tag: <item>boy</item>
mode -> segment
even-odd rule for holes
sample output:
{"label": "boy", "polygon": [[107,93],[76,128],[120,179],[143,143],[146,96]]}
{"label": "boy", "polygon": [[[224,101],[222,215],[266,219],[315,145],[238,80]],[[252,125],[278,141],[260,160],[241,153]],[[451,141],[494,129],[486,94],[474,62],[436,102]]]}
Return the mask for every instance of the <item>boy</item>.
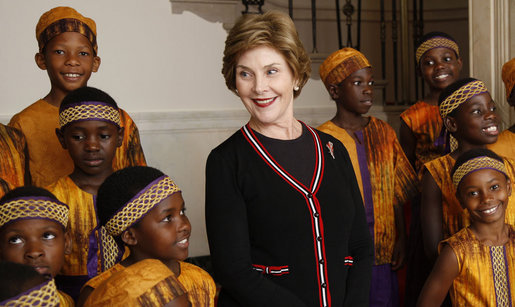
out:
{"label": "boy", "polygon": [[462,207],[470,213],[471,225],[461,230],[448,239],[441,242],[439,247],[440,255],[432,272],[424,287],[419,300],[419,306],[439,306],[449,290],[453,306],[511,306],[515,300],[515,287],[513,283],[515,279],[515,230],[513,226],[505,223],[505,215],[512,189],[508,173],[502,159],[488,149],[473,149],[462,154],[457,160],[452,170],[453,183],[457,191],[456,195]]}
{"label": "boy", "polygon": [[334,118],[317,128],[335,137],[343,143],[349,153],[363,198],[370,232],[374,241],[375,261],[372,271],[372,287],[370,293],[370,306],[384,306],[388,304],[396,305],[399,303],[396,272],[404,263],[406,238],[403,210],[403,205],[416,191],[416,176],[399,143],[393,129],[386,123],[376,118],[362,116],[367,113],[372,105],[372,94],[373,78],[371,65],[363,54],[351,48],[344,48],[330,55],[320,66],[320,75],[332,99],[336,102],[337,112]]}
{"label": "boy", "polygon": [[[68,221],[68,206],[58,201],[54,195],[44,189],[35,187],[21,187],[8,192],[0,201],[0,260],[13,262],[32,266],[37,272],[49,278],[54,278],[60,271],[64,263],[65,254],[71,253],[71,239],[66,229]],[[58,293],[62,306],[74,306],[73,300],[64,293]]]}
{"label": "boy", "polygon": [[[96,25],[93,20],[83,16],[72,8],[66,7],[56,7],[42,15],[36,27],[36,37],[39,47],[39,51],[35,56],[36,63],[40,69],[47,71],[51,85],[50,92],[44,97],[17,114],[13,116],[9,124],[22,132],[26,138],[30,155],[30,168],[33,184],[40,186],[45,186],[72,172],[73,168],[73,161],[65,150],[61,148],[53,130],[59,127],[58,118],[58,112],[62,99],[71,91],[86,86],[92,72],[96,72],[100,65],[100,59],[97,54],[98,48],[96,40]],[[137,127],[125,111],[120,110],[121,126],[125,128],[124,143],[117,151],[116,158],[113,162],[113,168],[118,169],[132,165],[145,165],[145,160],[139,138]]]}
{"label": "boy", "polygon": [[28,167],[28,155],[25,138],[21,132],[16,129],[0,124],[0,198],[11,189],[21,186],[30,184],[30,173]]}
{"label": "boy", "polygon": [[[494,103],[486,87],[482,81],[471,78],[465,78],[457,81],[444,90],[439,99],[439,108],[445,127],[456,139],[458,143],[457,149],[446,155],[425,164],[422,182],[421,222],[424,247],[427,257],[432,261],[436,260],[438,243],[442,240],[448,238],[460,230],[470,225],[470,219],[467,211],[463,210],[458,201],[450,172],[453,167],[458,156],[471,149],[480,148],[485,148],[487,144],[492,144],[497,140],[498,132],[498,122]],[[515,202],[508,207],[506,214],[506,222],[512,225],[515,221]],[[506,159],[505,164],[510,177],[515,174],[514,163]]]}
{"label": "boy", "polygon": [[[98,197],[98,211],[101,227],[103,266],[107,271],[88,282],[82,291],[78,304],[83,302],[87,305],[105,295],[102,291],[95,291],[104,283],[109,281],[111,277],[146,259],[157,259],[167,266],[174,274],[187,291],[189,300],[193,306],[214,306],[215,285],[209,274],[198,267],[182,261],[188,257],[188,250],[191,227],[188,219],[185,214],[184,202],[180,190],[170,178],[157,169],[146,167],[131,167],[116,172],[106,179],[99,190]],[[131,252],[125,260],[119,262],[125,245]]]}
{"label": "boy", "polygon": [[70,218],[69,229],[73,242],[71,255],[67,255],[65,263],[60,275],[55,279],[58,287],[69,294],[75,299],[84,283],[102,271],[98,266],[98,259],[99,249],[97,235],[93,231],[97,225],[95,199],[99,186],[113,171],[113,161],[116,150],[121,145],[123,140],[124,130],[121,126],[119,109],[115,101],[106,93],[95,88],[83,87],[71,92],[64,98],[59,110],[59,118],[60,128],[55,131],[63,149],[67,150],[74,164],[73,172],[61,178],[46,188],[61,201],[70,205]]}
{"label": "boy", "polygon": [[[499,136],[497,142],[488,146],[488,148],[500,155],[511,159],[515,159],[515,124],[509,128],[503,131]],[[504,64],[502,68],[502,78],[505,85],[507,101],[511,107],[515,107],[515,88],[514,90],[515,82],[515,58],[513,58]]]}
{"label": "boy", "polygon": [[429,87],[429,91],[424,100],[416,103],[401,114],[400,142],[407,157],[418,174],[424,163],[439,157],[444,154],[443,144],[438,141],[443,125],[438,109],[438,97],[444,89],[458,79],[462,66],[462,61],[459,55],[459,47],[453,38],[446,33],[438,32],[430,32],[423,36],[416,50],[416,60],[417,70]]}
{"label": "boy", "polygon": [[55,283],[53,279],[49,279],[35,271],[31,266],[10,262],[1,261],[0,264],[0,289],[0,306],[59,306],[59,299]]}

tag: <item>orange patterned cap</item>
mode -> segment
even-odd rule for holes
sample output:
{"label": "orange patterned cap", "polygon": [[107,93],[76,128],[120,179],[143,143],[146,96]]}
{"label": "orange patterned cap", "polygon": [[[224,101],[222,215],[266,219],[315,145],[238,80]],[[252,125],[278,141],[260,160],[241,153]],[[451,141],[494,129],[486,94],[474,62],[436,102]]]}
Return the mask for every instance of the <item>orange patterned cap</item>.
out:
{"label": "orange patterned cap", "polygon": [[515,83],[515,57],[514,57],[503,65],[502,70],[502,79],[505,85],[506,93],[507,98],[509,99],[511,93],[514,87]]}
{"label": "orange patterned cap", "polygon": [[332,84],[338,84],[340,83],[353,73],[363,68],[370,67],[371,66],[367,58],[360,52],[352,48],[346,47],[334,52],[326,58],[320,66],[319,71],[320,76],[325,85]]}
{"label": "orange patterned cap", "polygon": [[66,32],[77,32],[87,37],[91,44],[96,56],[98,49],[96,38],[96,25],[95,21],[82,15],[72,8],[63,6],[59,7],[56,7],[44,13],[40,18],[36,27],[36,38],[38,42],[40,53],[45,46],[51,39],[60,34]]}

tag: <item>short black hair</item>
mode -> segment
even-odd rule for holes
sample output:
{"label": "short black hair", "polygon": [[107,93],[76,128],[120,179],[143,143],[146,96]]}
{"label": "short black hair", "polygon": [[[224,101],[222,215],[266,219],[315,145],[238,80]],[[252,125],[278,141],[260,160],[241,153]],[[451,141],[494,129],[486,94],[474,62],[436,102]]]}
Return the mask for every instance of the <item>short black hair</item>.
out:
{"label": "short black hair", "polygon": [[118,106],[116,102],[110,95],[103,91],[99,89],[92,87],[88,87],[86,86],[72,91],[65,96],[60,105],[59,112],[61,112],[67,105],[77,103],[90,101],[101,102],[108,104],[112,106],[118,110]]}
{"label": "short black hair", "polygon": [[99,219],[100,225],[104,226],[111,217],[130,200],[154,180],[164,175],[164,173],[157,169],[146,166],[134,166],[116,171],[107,178],[105,180],[99,188],[97,196],[97,200],[96,204],[97,208],[97,214]]}
{"label": "short black hair", "polygon": [[454,166],[451,171],[451,177],[452,177],[458,168],[462,165],[468,161],[477,157],[484,156],[492,158],[504,163],[503,158],[502,158],[491,150],[484,148],[475,148],[467,151],[461,154],[457,159]]}
{"label": "short black hair", "polygon": [[26,291],[45,281],[46,277],[38,273],[33,267],[28,265],[5,261],[0,261],[0,283],[0,302],[8,299],[13,298]]}
{"label": "short black hair", "polygon": [[[448,86],[443,90],[439,96],[438,101],[438,105],[440,106],[445,99],[451,95],[460,88],[466,84],[475,81],[477,81],[477,79],[468,77],[470,78],[466,78],[460,79],[454,82]],[[451,116],[455,116],[457,108],[450,113],[448,114]]]}
{"label": "short black hair", "polygon": [[[444,32],[432,31],[434,32],[429,32],[423,35],[419,40],[417,45],[416,46],[415,50],[416,50],[425,42],[435,37],[444,37],[454,42],[458,45],[455,39],[450,35]],[[457,58],[461,57],[453,50],[456,56],[456,58]],[[418,66],[421,63],[417,63]]]}
{"label": "short black hair", "polygon": [[32,186],[22,186],[24,187],[19,187],[12,190],[6,193],[0,200],[0,205],[5,203],[13,199],[21,197],[47,197],[54,200],[59,201],[52,193],[45,189],[40,187]]}

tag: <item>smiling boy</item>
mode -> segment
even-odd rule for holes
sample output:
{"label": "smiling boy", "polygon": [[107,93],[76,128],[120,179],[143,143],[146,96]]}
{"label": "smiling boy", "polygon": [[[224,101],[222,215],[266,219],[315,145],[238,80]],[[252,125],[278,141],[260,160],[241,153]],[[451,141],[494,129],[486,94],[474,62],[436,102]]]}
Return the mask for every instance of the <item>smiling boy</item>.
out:
{"label": "smiling boy", "polygon": [[[30,154],[30,170],[33,184],[40,186],[45,186],[72,172],[73,168],[73,162],[67,152],[60,145],[55,135],[54,130],[59,127],[58,119],[59,107],[64,97],[71,91],[86,86],[91,74],[98,71],[101,62],[98,52],[96,25],[92,19],[85,17],[72,8],[68,7],[56,7],[42,15],[36,27],[36,37],[39,47],[39,51],[35,56],[36,63],[40,69],[47,71],[51,86],[49,93],[43,98],[23,110],[12,118],[9,125],[19,129],[25,136]],[[120,110],[121,126],[125,128],[124,143],[119,148],[113,161],[113,168],[118,169],[133,165],[146,165],[136,125],[125,111]]]}
{"label": "smiling boy", "polygon": [[55,131],[63,149],[67,150],[74,164],[74,170],[67,176],[62,177],[54,183],[47,187],[59,200],[70,205],[70,216],[69,229],[73,240],[72,251],[66,258],[61,274],[57,276],[56,281],[59,288],[76,298],[82,285],[88,280],[102,271],[98,265],[99,249],[97,234],[93,231],[97,225],[97,217],[95,199],[99,187],[102,183],[113,171],[112,162],[115,156],[116,149],[122,144],[124,128],[120,127],[120,115],[116,102],[106,93],[98,89],[89,87],[84,87],[69,93],[63,100],[60,106],[59,117],[60,128]]}

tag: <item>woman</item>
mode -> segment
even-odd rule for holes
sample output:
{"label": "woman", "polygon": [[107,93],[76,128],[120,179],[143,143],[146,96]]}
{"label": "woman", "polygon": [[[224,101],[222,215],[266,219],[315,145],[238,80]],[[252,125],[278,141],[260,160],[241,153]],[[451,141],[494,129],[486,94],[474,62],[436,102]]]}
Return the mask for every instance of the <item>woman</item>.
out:
{"label": "woman", "polygon": [[222,306],[367,306],[372,258],[371,243],[359,190],[348,154],[339,141],[296,120],[293,114],[293,99],[298,96],[310,73],[310,60],[298,37],[294,24],[288,16],[277,12],[269,12],[262,15],[243,15],[230,32],[226,41],[222,71],[229,89],[239,96],[250,115],[249,123],[212,151],[208,158],[206,170],[206,223],[215,276],[222,286],[218,304]]}

